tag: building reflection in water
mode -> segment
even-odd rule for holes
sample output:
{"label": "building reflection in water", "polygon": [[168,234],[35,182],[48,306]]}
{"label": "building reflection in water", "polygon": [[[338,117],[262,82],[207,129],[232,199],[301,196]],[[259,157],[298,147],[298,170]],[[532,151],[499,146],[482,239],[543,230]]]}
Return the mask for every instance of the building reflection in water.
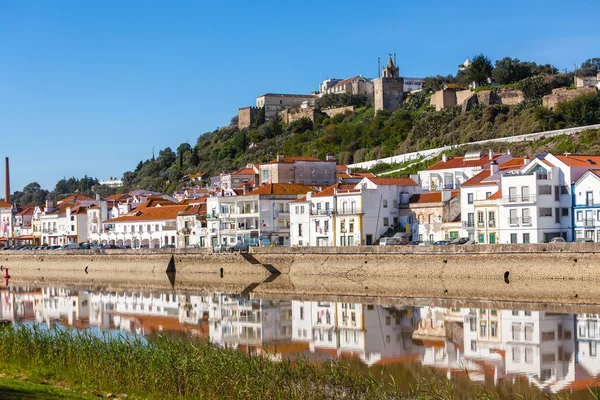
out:
{"label": "building reflection in water", "polygon": [[467,374],[470,380],[498,382],[526,378],[530,384],[548,392],[585,389],[597,385],[600,369],[597,347],[600,340],[599,314],[562,314],[539,311],[463,308],[396,306],[317,301],[283,301],[251,298],[227,293],[215,293],[205,296],[170,292],[98,291],[57,288],[11,287],[0,289],[0,320],[43,323],[50,327],[59,325],[80,329],[97,328],[103,331],[119,331],[142,335],[160,333],[209,339],[216,346],[244,351],[253,354],[265,354],[277,360],[295,353],[316,361],[334,358],[359,360],[367,366],[387,365],[401,363],[418,363],[443,371],[449,379]]}

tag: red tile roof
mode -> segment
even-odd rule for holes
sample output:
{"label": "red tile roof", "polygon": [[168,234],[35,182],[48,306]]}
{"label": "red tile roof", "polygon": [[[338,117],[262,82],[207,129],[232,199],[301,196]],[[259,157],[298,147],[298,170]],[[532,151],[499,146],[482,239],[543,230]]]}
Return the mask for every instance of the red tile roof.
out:
{"label": "red tile roof", "polygon": [[488,181],[483,182],[485,179],[490,177],[491,175],[491,170],[489,169],[485,169],[476,175],[464,182],[463,182],[461,186],[468,186],[487,185],[494,184],[497,180],[492,182]]}
{"label": "red tile roof", "polygon": [[10,208],[13,206],[9,203],[4,201],[0,201],[0,208]]}
{"label": "red tile roof", "polygon": [[292,203],[300,203],[307,202],[307,199],[305,195],[304,197],[302,197],[298,199],[291,201],[289,202]]}
{"label": "red tile roof", "polygon": [[336,165],[336,171],[339,172],[346,172],[348,168],[347,165]]}
{"label": "red tile roof", "polygon": [[206,203],[196,204],[198,205],[189,206],[184,210],[178,213],[180,214],[177,214],[183,216],[190,215],[205,215],[207,212],[207,207]]}
{"label": "red tile roof", "polygon": [[265,184],[260,186],[254,190],[245,195],[294,195],[305,194],[312,191],[312,187],[303,185],[295,184]]}
{"label": "red tile roof", "polygon": [[[419,194],[415,194],[410,198],[409,203],[433,203],[442,202],[442,194],[441,190],[436,192],[431,192]],[[451,192],[451,199],[457,196],[460,192],[457,190]]]}
{"label": "red tile roof", "polygon": [[368,177],[369,180],[377,185],[388,185],[409,186],[419,186],[413,179],[407,178],[376,178]]}
{"label": "red tile roof", "polygon": [[600,155],[578,155],[572,154],[566,155],[553,155],[558,159],[565,164],[572,167],[588,167],[592,168],[599,167],[600,169]]}
{"label": "red tile roof", "polygon": [[358,76],[353,76],[355,77],[348,78],[338,82],[334,85],[331,87],[336,87],[344,85],[348,83],[350,83],[356,79],[360,77]]}
{"label": "red tile roof", "polygon": [[106,201],[112,201],[110,200],[118,201],[126,199],[126,198],[130,196],[127,194],[114,194],[116,195],[112,195],[105,198]]}
{"label": "red tile roof", "polygon": [[503,163],[499,165],[499,170],[511,169],[515,168],[519,168],[525,165],[524,162],[524,158],[520,157],[516,157]]}
{"label": "red tile roof", "polygon": [[125,215],[104,222],[108,223],[131,222],[139,221],[162,220],[175,220],[179,212],[186,210],[189,207],[185,205],[171,205],[169,206],[151,207],[136,211],[135,210]]}
{"label": "red tile roof", "polygon": [[68,197],[64,199],[57,202],[57,204],[71,203],[75,203],[79,201],[93,201],[94,199],[88,197],[78,193],[76,194]]}
{"label": "red tile roof", "polygon": [[501,199],[502,197],[502,190],[499,190],[493,194],[486,199],[486,200],[490,200]]}
{"label": "red tile roof", "polygon": [[[427,170],[455,169],[461,168],[476,167],[482,167],[490,162],[489,156],[490,155],[486,154],[478,159],[472,160],[464,160],[464,157],[456,157],[450,158],[445,162],[441,161],[427,168]],[[495,160],[503,154],[494,154],[493,159]]]}
{"label": "red tile roof", "polygon": [[256,173],[253,168],[242,168],[244,169],[240,169],[232,173],[232,175],[255,175]]}
{"label": "red tile roof", "polygon": [[551,167],[555,167],[554,165],[547,160],[545,159],[540,159],[541,161],[542,162],[547,165]]}
{"label": "red tile roof", "polygon": [[33,206],[21,206],[21,208],[19,212],[15,215],[33,215],[33,214],[35,207]]}
{"label": "red tile roof", "polygon": [[336,189],[341,190],[347,190],[352,189],[356,186],[354,185],[350,185],[346,184],[336,183],[313,195],[312,197],[324,197],[333,196],[334,194]]}

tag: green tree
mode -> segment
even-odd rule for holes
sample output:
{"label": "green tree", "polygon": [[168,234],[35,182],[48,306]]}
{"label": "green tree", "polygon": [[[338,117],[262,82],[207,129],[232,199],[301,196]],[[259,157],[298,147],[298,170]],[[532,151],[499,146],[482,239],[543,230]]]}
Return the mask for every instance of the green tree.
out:
{"label": "green tree", "polygon": [[491,62],[489,58],[482,54],[473,57],[471,65],[467,68],[466,73],[466,77],[468,82],[475,82],[479,86],[483,86],[487,83],[487,79],[492,76],[493,67]]}

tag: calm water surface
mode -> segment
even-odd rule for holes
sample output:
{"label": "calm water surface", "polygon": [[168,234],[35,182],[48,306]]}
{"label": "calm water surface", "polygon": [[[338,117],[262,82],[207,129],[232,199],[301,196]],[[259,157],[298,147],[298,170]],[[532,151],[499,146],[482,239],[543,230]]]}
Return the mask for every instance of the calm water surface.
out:
{"label": "calm water surface", "polygon": [[574,392],[596,386],[600,372],[600,358],[598,351],[600,340],[600,305],[594,315],[588,306],[585,313],[559,313],[528,309],[491,309],[463,307],[446,308],[430,305],[426,299],[421,306],[407,306],[320,301],[258,299],[238,294],[217,292],[197,294],[164,290],[150,291],[112,291],[94,288],[28,287],[8,287],[0,289],[0,320],[19,322],[37,322],[52,327],[60,325],[75,328],[148,335],[159,333],[204,339],[219,347],[239,350],[254,354],[266,354],[275,359],[300,355],[312,360],[343,359],[355,369],[378,371],[382,366],[406,379],[411,379],[405,368],[436,371],[452,379],[464,379],[487,384],[522,381],[548,392]]}

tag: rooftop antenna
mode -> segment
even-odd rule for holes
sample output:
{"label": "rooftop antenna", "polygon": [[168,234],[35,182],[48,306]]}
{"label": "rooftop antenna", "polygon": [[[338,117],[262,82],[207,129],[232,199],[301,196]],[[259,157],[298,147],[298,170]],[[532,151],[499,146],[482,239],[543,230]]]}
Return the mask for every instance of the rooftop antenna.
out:
{"label": "rooftop antenna", "polygon": [[380,58],[379,56],[378,58],[378,78],[382,77],[381,76]]}
{"label": "rooftop antenna", "polygon": [[396,56],[396,51],[394,51],[394,66],[397,67]]}

